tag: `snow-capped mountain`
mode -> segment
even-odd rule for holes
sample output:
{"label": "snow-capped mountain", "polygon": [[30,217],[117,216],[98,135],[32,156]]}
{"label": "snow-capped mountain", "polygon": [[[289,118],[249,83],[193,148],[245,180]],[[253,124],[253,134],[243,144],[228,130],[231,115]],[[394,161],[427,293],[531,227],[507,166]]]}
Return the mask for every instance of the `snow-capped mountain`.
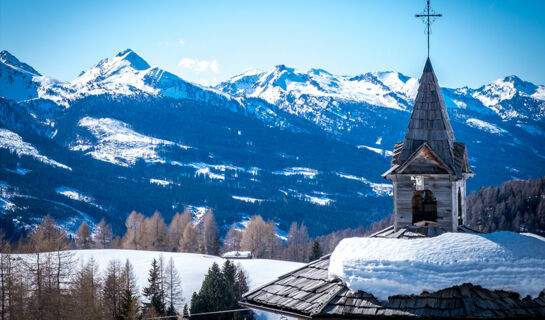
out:
{"label": "snow-capped mountain", "polygon": [[[353,77],[349,76],[337,76],[321,69],[312,69],[305,73],[287,67],[283,65],[279,65],[269,72],[263,72],[253,71],[236,76],[218,85],[217,88],[234,96],[259,97],[272,104],[288,107],[289,102],[293,102],[294,106],[290,110],[301,109],[301,106],[308,102],[317,107],[322,107],[331,100],[338,100],[363,103],[403,110],[407,110],[410,106],[405,103],[408,99],[414,98],[418,85],[417,79],[407,77],[395,72],[383,72],[369,73]],[[311,100],[306,98],[309,97],[320,100]]]}
{"label": "snow-capped mountain", "polygon": [[90,69],[84,72],[74,80],[71,84],[77,93],[79,97],[91,95],[111,94],[124,95],[130,95],[147,94],[155,96],[161,95],[167,97],[185,99],[196,99],[206,101],[210,99],[229,99],[229,96],[219,94],[210,89],[195,85],[185,81],[173,74],[156,67],[152,67],[143,59],[132,50],[126,49],[112,58],[104,59]]}
{"label": "snow-capped mountain", "polygon": [[[375,72],[352,76],[338,76],[318,68],[303,72],[281,65],[269,71],[249,70],[211,88],[190,83],[171,73],[152,66],[132,50],[128,49],[98,63],[71,82],[59,81],[43,75],[4,50],[0,54],[0,205],[2,221],[20,227],[29,227],[46,213],[51,213],[69,229],[74,229],[82,219],[92,224],[104,216],[122,230],[124,217],[133,209],[149,214],[159,209],[168,219],[174,212],[189,209],[197,215],[212,207],[222,225],[227,226],[258,213],[279,223],[279,228],[287,230],[292,220],[305,221],[311,233],[316,234],[375,221],[389,213],[391,189],[379,176],[389,165],[393,144],[403,139],[419,80],[394,72]],[[506,179],[535,177],[545,175],[545,88],[511,76],[477,88],[442,89],[457,139],[467,144],[472,168],[478,175],[470,181],[470,189],[500,183]]]}

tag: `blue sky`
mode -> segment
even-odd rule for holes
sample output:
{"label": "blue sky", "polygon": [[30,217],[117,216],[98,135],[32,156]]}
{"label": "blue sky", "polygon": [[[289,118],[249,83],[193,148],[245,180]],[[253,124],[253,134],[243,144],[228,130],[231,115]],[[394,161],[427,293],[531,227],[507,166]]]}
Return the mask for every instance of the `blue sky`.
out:
{"label": "blue sky", "polygon": [[[42,73],[62,80],[71,81],[82,71],[126,48],[131,48],[151,64],[175,73],[187,80],[202,83],[214,83],[228,78],[249,68],[269,69],[280,63],[305,71],[311,68],[322,68],[332,73],[353,75],[371,71],[395,70],[410,76],[420,76],[426,57],[426,40],[423,23],[415,18],[414,14],[423,11],[425,0],[345,1],[281,1],[194,1],[46,1],[0,0],[0,49],[7,50]],[[476,87],[507,75],[515,74],[526,80],[545,85],[545,1],[483,0],[432,0],[432,8],[445,15],[432,26],[431,59],[442,86],[455,87],[466,85]]]}

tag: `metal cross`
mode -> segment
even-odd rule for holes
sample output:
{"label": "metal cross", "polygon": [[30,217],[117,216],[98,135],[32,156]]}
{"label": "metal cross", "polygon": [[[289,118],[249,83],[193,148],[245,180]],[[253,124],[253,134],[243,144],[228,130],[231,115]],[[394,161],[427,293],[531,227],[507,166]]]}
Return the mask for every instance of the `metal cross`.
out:
{"label": "metal cross", "polygon": [[426,25],[427,41],[428,57],[429,59],[430,45],[430,34],[431,30],[430,26],[438,17],[442,17],[442,14],[437,14],[434,10],[430,8],[430,2],[431,1],[427,0],[427,5],[423,12],[419,14],[416,14],[415,17],[419,18],[423,18],[422,20]]}

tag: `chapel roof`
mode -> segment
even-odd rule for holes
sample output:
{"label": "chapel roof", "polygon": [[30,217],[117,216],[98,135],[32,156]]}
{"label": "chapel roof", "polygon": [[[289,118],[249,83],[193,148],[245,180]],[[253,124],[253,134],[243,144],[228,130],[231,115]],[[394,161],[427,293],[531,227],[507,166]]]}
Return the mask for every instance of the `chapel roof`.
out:
{"label": "chapel roof", "polygon": [[[387,301],[379,301],[370,293],[362,291],[352,292],[341,280],[328,278],[330,255],[327,255],[245,294],[240,304],[244,306],[304,319],[342,319],[420,317],[449,318],[528,318],[545,317],[545,289],[536,299],[523,298],[517,293],[500,290],[491,290],[468,283],[451,287],[434,292],[423,292],[418,295],[400,295],[390,296]],[[376,233],[371,237],[402,238],[420,237],[419,233],[409,229],[395,233],[392,226]],[[459,227],[459,232],[475,232],[467,227]]]}
{"label": "chapel roof", "polygon": [[425,65],[419,84],[418,90],[407,131],[403,142],[397,144],[394,148],[394,157],[392,161],[392,167],[395,163],[400,166],[410,159],[424,144],[440,158],[441,162],[447,165],[459,177],[466,167],[468,171],[467,158],[464,163],[463,154],[465,151],[465,145],[456,143],[447,111],[437,78],[434,72],[430,59],[428,58]]}

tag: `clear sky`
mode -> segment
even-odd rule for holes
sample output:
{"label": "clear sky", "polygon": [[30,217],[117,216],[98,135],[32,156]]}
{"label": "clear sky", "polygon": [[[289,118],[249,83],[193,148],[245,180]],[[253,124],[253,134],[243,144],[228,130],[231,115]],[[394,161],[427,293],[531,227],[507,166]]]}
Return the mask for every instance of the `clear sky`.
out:
{"label": "clear sky", "polygon": [[[6,49],[44,74],[62,80],[71,81],[82,71],[126,48],[131,48],[151,64],[177,74],[187,80],[206,84],[221,81],[250,68],[267,70],[281,63],[305,71],[311,68],[321,68],[335,74],[355,75],[371,71],[398,71],[410,76],[420,76],[426,57],[426,40],[423,23],[413,16],[422,11],[426,0],[300,1],[296,0],[248,1],[225,0],[153,1],[0,0],[0,49]],[[431,59],[442,86],[455,87],[466,85],[476,87],[507,75],[515,74],[526,80],[545,85],[545,0],[432,0],[432,8],[444,15],[432,26]]]}

